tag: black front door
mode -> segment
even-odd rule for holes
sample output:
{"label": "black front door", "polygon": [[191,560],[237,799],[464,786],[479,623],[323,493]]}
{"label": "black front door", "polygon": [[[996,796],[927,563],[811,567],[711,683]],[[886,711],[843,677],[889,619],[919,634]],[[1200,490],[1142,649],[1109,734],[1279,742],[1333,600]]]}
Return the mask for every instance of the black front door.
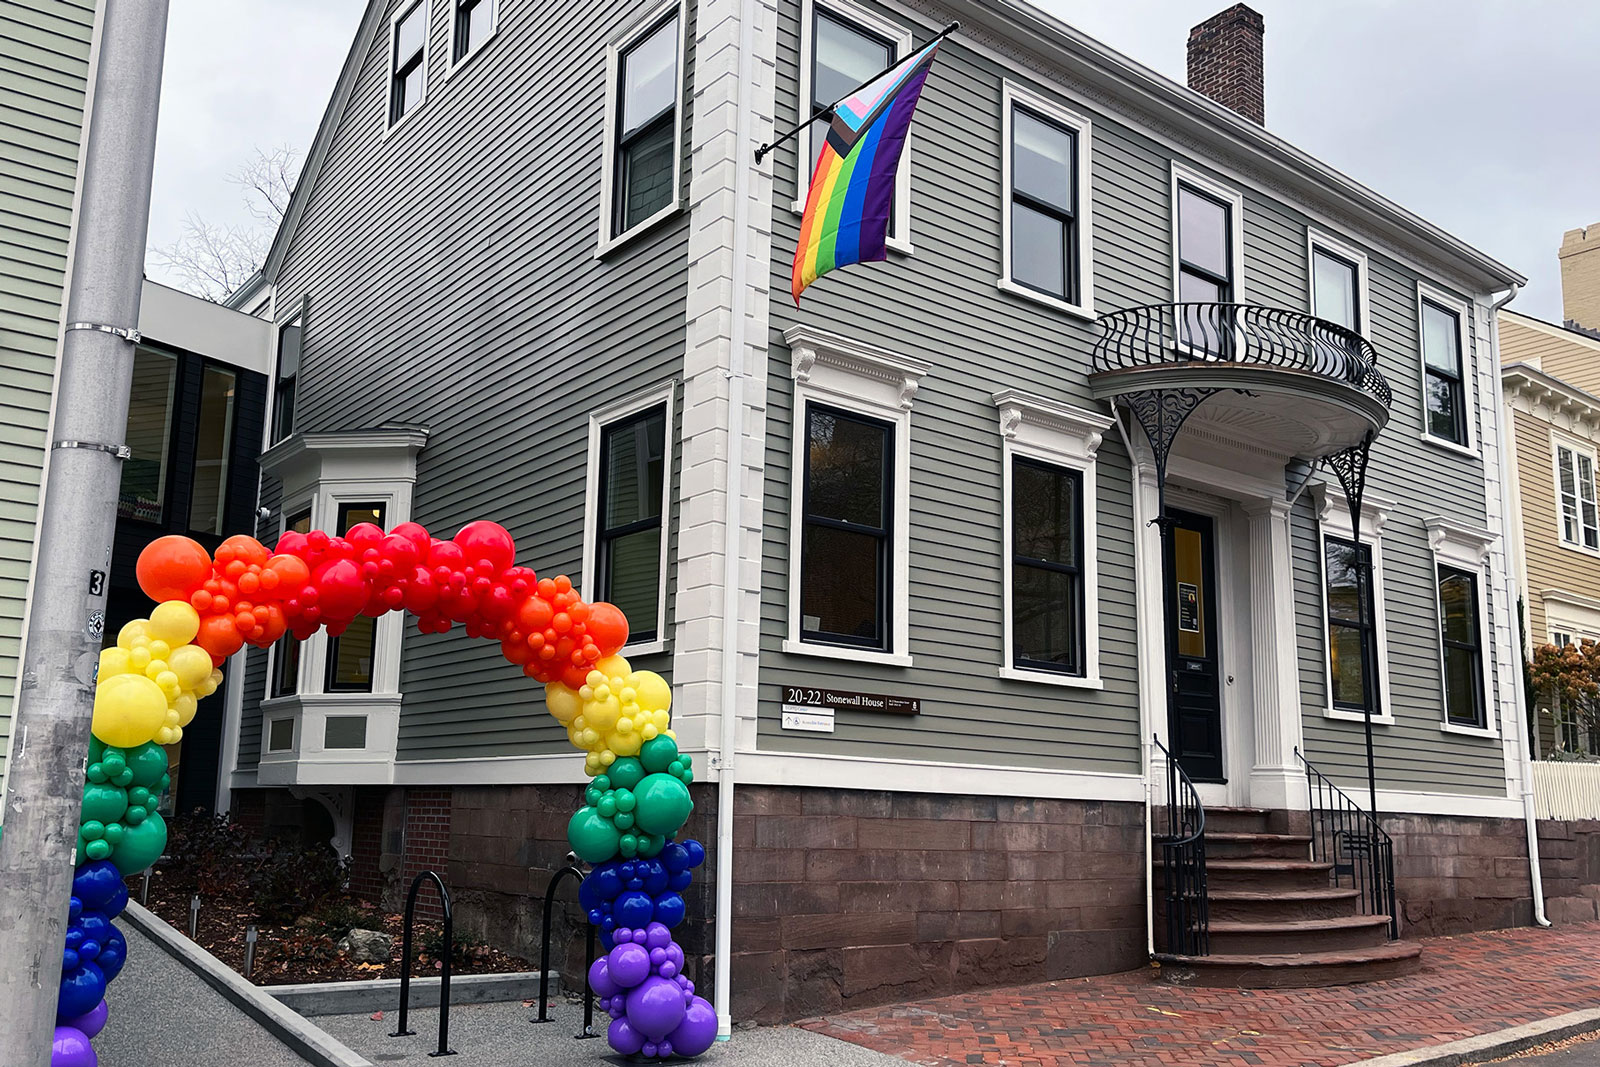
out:
{"label": "black front door", "polygon": [[1215,573],[1215,527],[1212,518],[1172,509],[1175,524],[1169,550],[1167,574],[1171,575],[1172,618],[1176,648],[1177,698],[1169,733],[1176,759],[1194,781],[1224,782],[1217,640]]}

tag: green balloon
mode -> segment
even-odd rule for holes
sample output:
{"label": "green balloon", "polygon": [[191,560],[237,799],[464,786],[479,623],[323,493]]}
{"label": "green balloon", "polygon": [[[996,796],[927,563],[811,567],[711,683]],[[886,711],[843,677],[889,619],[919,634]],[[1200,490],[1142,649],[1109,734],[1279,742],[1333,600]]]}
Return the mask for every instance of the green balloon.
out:
{"label": "green balloon", "polygon": [[630,832],[622,835],[619,844],[619,850],[621,855],[625,858],[632,858],[637,854],[639,842],[638,836]]}
{"label": "green balloon", "polygon": [[634,810],[638,799],[631,790],[619,789],[614,794],[616,806],[619,811],[630,812]]}
{"label": "green balloon", "polygon": [[94,821],[102,824],[114,822],[120,819],[129,805],[129,796],[127,791],[113,785],[89,782],[85,784],[80,818],[82,822]]}
{"label": "green balloon", "polygon": [[638,849],[638,856],[649,858],[656,856],[662,851],[666,842],[664,837],[657,835],[648,835],[640,838]]}
{"label": "green balloon", "polygon": [[603,818],[595,808],[586,806],[577,811],[570,819],[568,829],[568,842],[579,858],[590,864],[596,864],[608,861],[616,856],[619,845],[619,833],[610,820]]}
{"label": "green balloon", "polygon": [[85,840],[95,840],[105,837],[106,827],[102,821],[92,819],[83,821],[80,826],[79,835]]}
{"label": "green balloon", "polygon": [[639,760],[632,757],[622,757],[615,760],[607,772],[613,788],[631,790],[636,786],[639,780],[643,778],[645,771]]}
{"label": "green balloon", "polygon": [[686,784],[669,774],[658,773],[646,776],[633,793],[636,800],[635,818],[639,828],[649,834],[665,837],[674,834],[685,822],[692,809],[692,801]]}
{"label": "green balloon", "polygon": [[668,766],[678,757],[679,753],[675,741],[664,734],[660,734],[656,737],[642,744],[639,759],[645,770],[650,773],[658,773],[666,771]]}
{"label": "green balloon", "polygon": [[149,808],[139,805],[130,805],[124,815],[122,821],[125,826],[137,826],[148,817]]}
{"label": "green balloon", "polygon": [[91,734],[88,747],[87,763],[92,764],[100,761],[106,748],[105,744],[98,738]]}
{"label": "green balloon", "polygon": [[617,812],[613,818],[613,822],[619,831],[630,831],[634,826],[635,820],[633,814],[626,812]]}
{"label": "green balloon", "polygon": [[168,772],[168,758],[164,749],[153,741],[126,750],[125,757],[126,764],[133,772],[134,784],[158,791],[162,777]]}
{"label": "green balloon", "polygon": [[612,818],[617,813],[617,807],[615,795],[609,793],[600,798],[598,802],[594,805],[598,813],[604,818]]}
{"label": "green balloon", "polygon": [[151,866],[161,855],[167,845],[167,829],[164,821],[159,814],[153,812],[139,825],[126,828],[121,840],[113,849],[110,858],[124,876],[135,874]]}
{"label": "green balloon", "polygon": [[104,839],[113,846],[119,843],[122,839],[125,832],[125,823],[121,822],[113,822],[105,826],[104,831]]}
{"label": "green balloon", "polygon": [[111,855],[112,849],[110,842],[104,840],[86,841],[80,835],[79,842],[79,852],[85,858],[79,862],[92,862],[107,859]]}

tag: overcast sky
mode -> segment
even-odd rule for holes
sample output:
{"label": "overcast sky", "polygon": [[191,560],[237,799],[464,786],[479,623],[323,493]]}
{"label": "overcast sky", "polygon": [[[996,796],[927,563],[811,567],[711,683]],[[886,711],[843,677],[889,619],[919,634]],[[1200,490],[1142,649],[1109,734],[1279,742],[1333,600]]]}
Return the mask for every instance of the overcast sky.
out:
{"label": "overcast sky", "polygon": [[[1266,20],[1266,113],[1270,130],[1531,277],[1517,309],[1559,322],[1561,313],[1556,251],[1564,230],[1600,220],[1600,138],[1595,138],[1597,91],[1595,57],[1600,55],[1600,4],[1580,0],[1253,0]],[[361,14],[361,0],[173,0],[151,221],[151,243],[166,244],[178,235],[188,210],[215,222],[247,222],[239,190],[225,179],[258,146],[308,147]],[[1041,6],[1158,72],[1182,81],[1187,28],[1227,5],[1226,0],[1042,0]]]}

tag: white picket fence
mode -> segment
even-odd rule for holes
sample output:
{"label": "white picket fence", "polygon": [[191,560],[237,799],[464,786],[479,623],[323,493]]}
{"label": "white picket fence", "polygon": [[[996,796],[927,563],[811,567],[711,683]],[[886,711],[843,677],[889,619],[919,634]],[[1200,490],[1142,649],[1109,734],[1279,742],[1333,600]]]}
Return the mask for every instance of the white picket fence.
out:
{"label": "white picket fence", "polygon": [[1600,763],[1539,761],[1532,764],[1536,814],[1539,818],[1567,820],[1580,819],[1600,819]]}

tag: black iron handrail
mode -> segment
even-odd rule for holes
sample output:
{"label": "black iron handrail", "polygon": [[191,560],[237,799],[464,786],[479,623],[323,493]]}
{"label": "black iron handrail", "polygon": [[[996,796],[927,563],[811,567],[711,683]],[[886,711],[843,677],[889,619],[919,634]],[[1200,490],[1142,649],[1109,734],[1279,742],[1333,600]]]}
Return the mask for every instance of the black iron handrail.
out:
{"label": "black iron handrail", "polygon": [[[543,905],[538,1017],[530,1021],[534,1023],[548,1023],[548,984],[550,969],[550,951],[553,909],[556,890],[563,879],[570,876],[581,882],[586,874],[578,866],[568,865],[555,872],[548,883]],[[589,971],[596,957],[596,928],[593,923],[586,922],[586,957],[584,969],[584,1015],[582,1031],[575,1036],[580,1039],[600,1037],[593,1029],[594,998],[589,979]]]}
{"label": "black iron handrail", "polygon": [[450,998],[450,982],[453,951],[453,931],[451,898],[443,879],[433,870],[424,870],[414,878],[408,892],[404,916],[401,981],[398,1029],[389,1036],[396,1037],[414,1036],[415,1032],[407,1028],[411,971],[413,923],[416,899],[424,879],[431,879],[437,889],[443,916],[443,935],[444,943],[440,981],[438,1047],[430,1056],[437,1057],[457,1054],[448,1048],[448,1033]]}
{"label": "black iron handrail", "polygon": [[1331,862],[1333,866],[1330,876],[1335,887],[1357,889],[1361,914],[1389,917],[1389,939],[1398,939],[1399,933],[1395,889],[1394,848],[1392,838],[1381,826],[1375,815],[1362,808],[1339,787],[1317,769],[1296,746],[1294,754],[1307,771],[1313,854],[1317,862]]}
{"label": "black iron handrail", "polygon": [[1266,306],[1234,303],[1185,302],[1131,307],[1098,315],[1101,335],[1092,354],[1095,372],[1128,370],[1152,365],[1218,361],[1301,370],[1347,383],[1388,407],[1392,400],[1391,388],[1377,366],[1377,352],[1365,336],[1339,325],[1304,313]]}
{"label": "black iron handrail", "polygon": [[1209,954],[1209,923],[1205,850],[1205,811],[1192,780],[1157,737],[1153,742],[1166,760],[1166,833],[1155,838],[1162,850],[1167,951],[1178,955],[1197,956]]}

